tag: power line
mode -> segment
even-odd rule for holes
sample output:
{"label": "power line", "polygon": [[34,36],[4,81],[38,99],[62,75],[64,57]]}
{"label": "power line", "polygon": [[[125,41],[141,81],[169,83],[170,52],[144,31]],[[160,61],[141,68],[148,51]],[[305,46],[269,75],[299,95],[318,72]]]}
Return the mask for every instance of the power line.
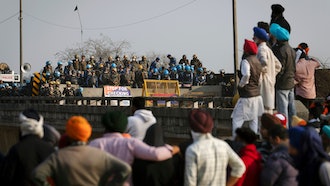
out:
{"label": "power line", "polygon": [[138,21],[126,24],[115,26],[104,27],[96,28],[90,28],[87,30],[100,30],[113,29],[125,27],[134,25],[149,21],[155,19],[169,14],[174,12],[187,6],[197,1],[198,0],[193,0],[176,8],[163,13],[155,16]]}
{"label": "power line", "polygon": [[0,24],[2,24],[14,17],[18,15],[18,12],[15,13],[15,14],[1,21],[0,20]]}
{"label": "power line", "polygon": [[[142,23],[156,19],[164,16],[179,10],[188,6],[191,4],[192,4],[198,0],[192,0],[180,6],[170,10],[158,15],[144,19],[130,23],[115,26],[99,27],[92,28],[90,27],[84,27],[84,30],[101,30],[116,29],[130,26]],[[63,25],[58,24],[50,22],[27,13],[24,13],[24,14],[33,18],[41,22],[54,26],[65,28],[68,29],[79,30],[82,28]]]}
{"label": "power line", "polygon": [[54,26],[65,28],[70,29],[76,30],[80,30],[80,28],[78,27],[67,26],[54,23],[44,20],[30,14],[23,12],[23,14],[28,15],[26,16],[32,17],[32,18],[44,23],[47,24]]}

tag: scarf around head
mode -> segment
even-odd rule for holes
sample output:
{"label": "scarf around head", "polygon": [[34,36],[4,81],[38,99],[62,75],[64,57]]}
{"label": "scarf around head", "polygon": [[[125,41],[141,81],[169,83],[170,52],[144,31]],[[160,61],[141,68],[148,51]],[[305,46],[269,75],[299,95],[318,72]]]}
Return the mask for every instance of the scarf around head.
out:
{"label": "scarf around head", "polygon": [[35,119],[26,117],[22,112],[19,116],[20,125],[21,135],[22,136],[28,135],[30,134],[39,136],[41,139],[44,135],[44,131],[43,126],[44,118],[40,115],[39,114],[40,118],[39,121]]}

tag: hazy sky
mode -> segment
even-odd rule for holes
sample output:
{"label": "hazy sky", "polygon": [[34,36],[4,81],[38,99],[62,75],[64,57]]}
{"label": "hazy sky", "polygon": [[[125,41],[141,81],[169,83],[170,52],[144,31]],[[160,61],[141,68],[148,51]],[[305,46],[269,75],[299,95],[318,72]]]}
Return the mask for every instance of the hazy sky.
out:
{"label": "hazy sky", "polygon": [[[81,41],[79,18],[77,12],[72,11],[78,5],[83,27],[83,41],[92,38],[100,38],[100,34],[108,35],[113,41],[127,40],[131,45],[130,51],[134,51],[140,56],[150,52],[165,54],[171,54],[179,60],[184,53],[190,58],[195,52],[207,68],[216,72],[223,68],[228,72],[233,72],[232,0],[226,0],[86,0],[23,0],[23,61],[32,64],[32,71],[39,71],[44,65],[46,60],[51,60],[54,66],[57,61],[55,53],[74,46]],[[301,42],[307,42],[310,47],[310,55],[315,56],[324,61],[330,57],[327,37],[330,32],[330,26],[328,21],[330,17],[330,0],[275,1],[271,0],[237,0],[238,37],[240,53],[245,38],[252,39],[253,33],[252,29],[258,21],[270,22],[271,4],[278,3],[285,7],[284,17],[290,22],[292,31],[290,43],[294,48]],[[19,0],[0,0],[0,62],[7,62],[12,69],[18,72],[19,66],[19,22],[18,18],[19,6]]]}

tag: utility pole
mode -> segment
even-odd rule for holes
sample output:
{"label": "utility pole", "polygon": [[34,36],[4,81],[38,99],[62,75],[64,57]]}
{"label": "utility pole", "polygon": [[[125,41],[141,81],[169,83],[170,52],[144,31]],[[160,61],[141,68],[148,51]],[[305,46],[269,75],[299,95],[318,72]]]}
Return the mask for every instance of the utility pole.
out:
{"label": "utility pole", "polygon": [[19,65],[20,73],[20,82],[22,86],[23,80],[23,73],[22,69],[23,63],[23,52],[22,37],[22,19],[23,21],[22,12],[22,0],[20,0],[19,11],[19,15],[20,29],[19,33],[20,41],[20,67]]}
{"label": "utility pole", "polygon": [[235,85],[234,94],[235,94],[237,89],[238,81],[237,69],[239,65],[238,62],[238,49],[237,32],[237,24],[236,7],[236,0],[232,0],[232,8],[233,26],[233,40],[234,58],[234,67]]}

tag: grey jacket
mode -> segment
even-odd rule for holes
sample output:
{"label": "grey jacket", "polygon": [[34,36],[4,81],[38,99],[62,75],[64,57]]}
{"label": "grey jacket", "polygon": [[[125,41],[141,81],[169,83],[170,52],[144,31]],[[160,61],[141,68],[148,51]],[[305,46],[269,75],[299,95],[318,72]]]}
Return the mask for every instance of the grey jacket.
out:
{"label": "grey jacket", "polygon": [[[50,178],[54,181],[55,185],[67,186],[72,185],[104,185],[108,184],[115,185],[122,185],[129,176],[131,171],[130,165],[105,152],[93,147],[82,145],[77,146],[72,146],[66,147],[54,153],[34,170],[33,175],[33,181],[35,186],[44,185],[50,185],[47,180]],[[111,176],[111,183],[107,183]]]}
{"label": "grey jacket", "polygon": [[296,178],[298,174],[298,171],[293,167],[292,163],[292,159],[288,153],[288,151],[287,147],[279,145],[276,149],[275,149],[269,157],[265,164],[260,176],[260,186],[297,186],[298,184]]}
{"label": "grey jacket", "polygon": [[296,68],[295,63],[295,52],[293,48],[289,45],[288,41],[278,41],[272,48],[274,55],[278,58],[282,65],[282,69],[281,70],[277,75],[276,80],[276,84],[275,86],[277,90],[289,90],[293,88],[294,88],[294,80]]}

